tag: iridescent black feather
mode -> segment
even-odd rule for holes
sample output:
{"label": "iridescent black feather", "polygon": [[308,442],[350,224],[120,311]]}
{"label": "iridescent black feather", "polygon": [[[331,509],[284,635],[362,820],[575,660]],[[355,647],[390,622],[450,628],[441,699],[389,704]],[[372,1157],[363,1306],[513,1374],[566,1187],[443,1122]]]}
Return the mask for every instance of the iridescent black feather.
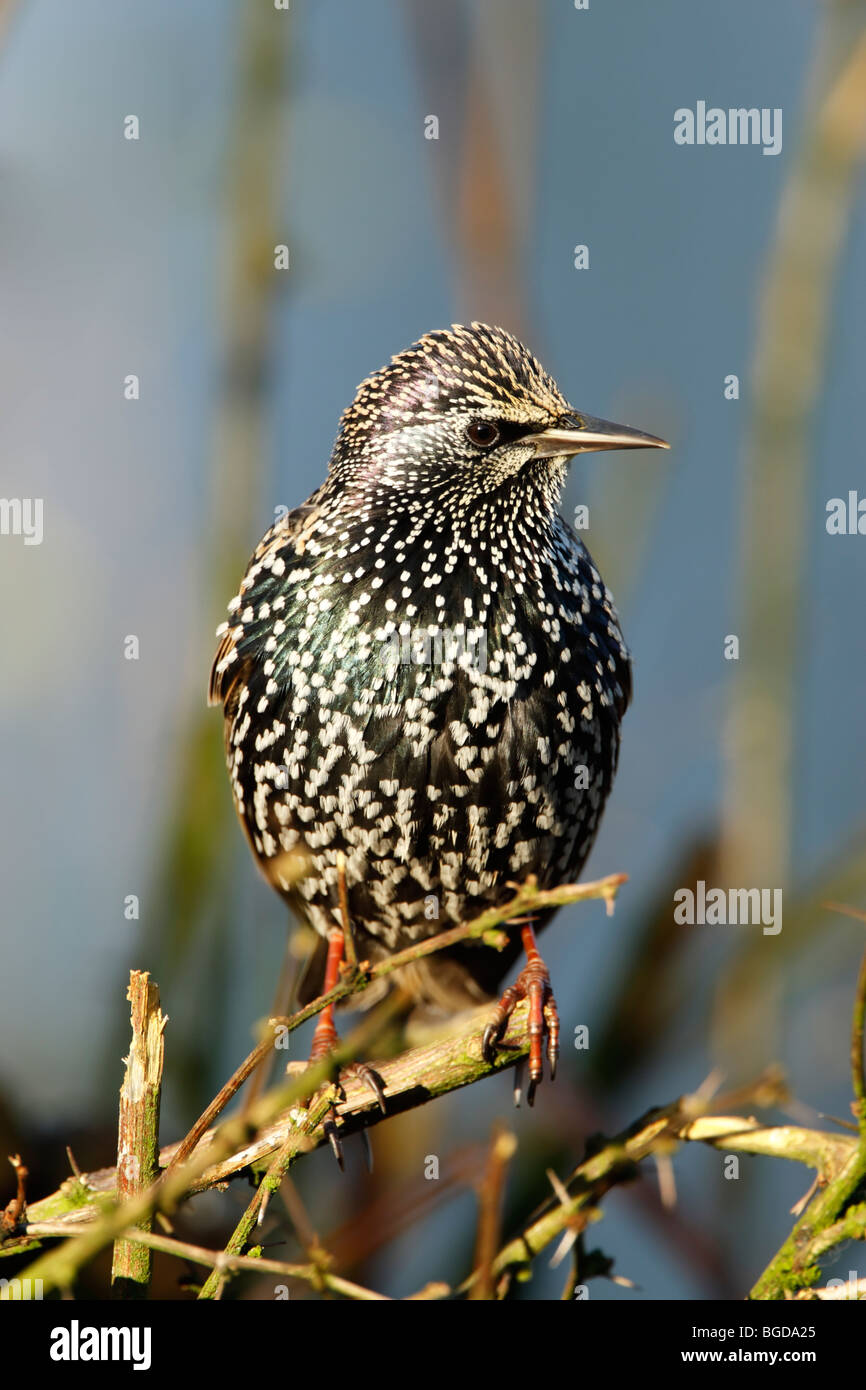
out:
{"label": "iridescent black feather", "polygon": [[[543,887],[574,880],[589,853],[616,768],[620,722],[630,697],[630,667],[613,602],[581,541],[556,511],[568,460],[535,456],[532,438],[574,414],[550,378],[521,343],[502,330],[476,324],[427,335],[362,384],[342,420],[327,479],[306,504],[276,523],[258,546],[224,625],[211,677],[211,699],[225,706],[227,757],[236,807],[265,876],[304,914],[323,938],[338,920],[337,851],[345,853],[350,910],[360,954],[376,959],[508,899],[510,883],[535,873]],[[474,942],[417,964],[403,981],[419,998],[447,1009],[489,997],[519,948],[499,954]],[[310,874],[297,885],[285,876],[286,855],[301,849],[309,856]]]}

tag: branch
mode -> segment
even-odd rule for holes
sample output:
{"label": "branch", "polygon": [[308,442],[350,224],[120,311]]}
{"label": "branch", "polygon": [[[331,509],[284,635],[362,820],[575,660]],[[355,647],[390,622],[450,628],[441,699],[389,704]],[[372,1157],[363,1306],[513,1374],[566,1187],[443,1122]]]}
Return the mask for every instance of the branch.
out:
{"label": "branch", "polygon": [[[388,1114],[383,1116],[365,1083],[349,1074],[343,1081],[345,1098],[337,1103],[337,1118],[341,1136],[353,1134],[516,1064],[528,1054],[527,1003],[523,1000],[515,1009],[493,1063],[487,1063],[481,1055],[481,1035],[492,1006],[485,1006],[471,1015],[473,1031],[426,1043],[389,1060],[375,1063],[375,1070],[384,1082]],[[186,1189],[191,1194],[214,1188],[268,1161],[288,1143],[294,1152],[316,1148],[327,1142],[321,1122],[308,1135],[303,1133],[309,1112],[296,1102],[290,1110],[264,1126],[250,1139],[221,1156],[216,1153],[218,1130],[206,1130],[199,1143],[201,1170]],[[42,1225],[50,1225],[52,1236],[61,1228],[71,1234],[92,1221],[115,1190],[117,1169],[106,1168],[67,1179],[57,1191],[29,1206],[27,1223],[20,1234],[29,1240],[49,1233]],[[164,1178],[175,1173],[174,1161],[181,1146],[176,1143],[162,1148],[159,1159]],[[292,1063],[291,1072],[302,1071],[294,1085],[312,1073],[302,1063]],[[314,1089],[326,1078],[326,1064],[317,1064]],[[273,1097],[273,1091],[261,1099],[251,1117],[254,1126],[257,1113]],[[1,1253],[11,1253],[11,1247],[3,1246]]]}
{"label": "branch", "polygon": [[[575,1170],[568,1182],[568,1201],[555,1203],[486,1264],[498,1285],[564,1233],[580,1232],[593,1218],[599,1201],[612,1186],[633,1178],[642,1159],[669,1149],[679,1141],[702,1142],[720,1149],[787,1158],[808,1164],[830,1180],[849,1160],[857,1145],[852,1137],[790,1126],[764,1127],[755,1119],[732,1115],[700,1116],[708,1101],[690,1095],[649,1113],[617,1137],[601,1143]],[[416,1048],[376,1067],[386,1086],[389,1117],[513,1064],[528,1053],[527,1005],[523,1002],[515,1011],[496,1062],[489,1067],[480,1055],[481,1016],[475,1031]],[[204,1167],[190,1191],[206,1190],[280,1155],[280,1160],[326,1142],[319,1115],[313,1111],[315,1126],[306,1132],[312,1111],[297,1107],[228,1157]],[[66,1216],[47,1213],[57,1194],[32,1208],[24,1234],[29,1241],[75,1232],[83,1219],[92,1226],[99,1216],[98,1199],[113,1188],[114,1169],[81,1176],[91,1196],[91,1206],[72,1208]],[[344,1134],[381,1122],[383,1118],[364,1084],[346,1077],[346,1098],[337,1108]],[[737,1097],[771,1105],[779,1097],[776,1090],[763,1079]],[[218,1276],[247,1266],[234,1263],[237,1251],[213,1252],[210,1262]],[[200,1159],[205,1165],[218,1136],[213,1131],[204,1137]],[[178,1145],[162,1150],[161,1164],[169,1164]],[[247,1214],[254,1219],[260,1198],[258,1193]],[[255,1221],[235,1233],[247,1239]],[[475,1274],[462,1286],[465,1292],[473,1287]],[[129,1239],[139,1240],[137,1232],[129,1232]]]}
{"label": "branch", "polygon": [[[163,1033],[167,1019],[160,1009],[159,987],[149,982],[148,972],[131,971],[127,997],[131,1005],[132,1040],[120,1093],[116,1195],[119,1202],[129,1201],[150,1187],[157,1174],[160,1101],[164,1051]],[[152,1259],[150,1248],[119,1238],[114,1245],[111,1280],[115,1295],[126,1298],[145,1298],[150,1282]],[[141,1230],[150,1230],[150,1216],[141,1222]]]}
{"label": "branch", "polygon": [[696,1119],[679,1131],[679,1139],[702,1142],[720,1150],[784,1158],[800,1162],[827,1177],[839,1171],[848,1160],[856,1146],[855,1139],[825,1131],[818,1131],[790,1125],[766,1127],[754,1119],[744,1119],[734,1116],[713,1116]]}
{"label": "branch", "polygon": [[789,1236],[754,1286],[749,1296],[755,1300],[779,1300],[817,1283],[821,1277],[818,1260],[837,1239],[827,1240],[830,1229],[843,1230],[838,1239],[848,1238],[844,1224],[836,1222],[866,1177],[866,1145],[856,1145],[851,1141],[852,1153],[840,1172],[822,1189],[818,1190]]}
{"label": "branch", "polygon": [[[291,1119],[277,1119],[280,1110],[304,1098],[304,1087],[296,1086],[290,1093],[279,1087],[258,1102],[235,1127],[236,1139],[218,1156],[213,1152],[214,1131],[209,1127],[275,1043],[272,1030],[236,1071],[182,1142],[161,1151],[159,1167],[171,1169],[162,1176],[180,1196],[212,1187],[255,1163],[269,1158],[285,1142]],[[614,874],[594,882],[540,890],[534,877],[515,887],[514,897],[500,907],[398,953],[369,968],[362,964],[326,995],[322,995],[288,1019],[270,1020],[286,1036],[331,1003],[336,1003],[364,990],[368,984],[419,958],[466,939],[484,939],[486,944],[502,947],[508,935],[495,929],[530,912],[579,901],[602,899],[610,915],[620,886],[627,881],[627,874]],[[518,1007],[493,1065],[483,1062],[478,1045],[482,1024],[472,1052],[466,1051],[466,1040],[453,1039],[416,1049],[377,1067],[385,1083],[389,1115],[414,1107],[447,1092],[469,1084],[521,1059],[529,1049],[522,1025],[526,1017],[526,1007]],[[67,1179],[57,1191],[30,1207],[31,1221],[68,1222],[71,1228],[90,1221],[94,1205],[103,1205],[116,1189],[116,1169],[104,1169]],[[370,1095],[363,1085],[347,1082],[345,1103],[337,1108],[346,1134],[378,1121],[369,1113]],[[309,1083],[306,1096],[333,1074],[336,1065],[353,1059],[344,1044],[329,1062],[304,1070]],[[197,1172],[186,1190],[181,1188],[180,1172],[203,1141],[211,1146],[210,1165]],[[323,1143],[321,1125],[303,1139],[307,1148]],[[18,1253],[32,1241],[0,1245],[0,1254]],[[304,1125],[304,1113],[298,1112],[297,1124]],[[247,1143],[248,1134],[258,1132],[255,1141]],[[479,1012],[487,1021],[488,1009]]]}
{"label": "branch", "polygon": [[817,1284],[821,1276],[819,1258],[843,1239],[864,1237],[866,1207],[850,1205],[866,1180],[866,1100],[864,1096],[863,1066],[864,1020],[866,1016],[866,955],[864,955],[856,987],[851,1039],[851,1057],[853,1088],[855,1097],[852,1107],[859,1124],[859,1140],[848,1140],[849,1150],[847,1158],[816,1193],[784,1243],[749,1294],[752,1299],[780,1300]]}
{"label": "branch", "polygon": [[27,1210],[26,1195],[26,1182],[29,1175],[26,1167],[22,1161],[19,1154],[10,1156],[9,1161],[12,1166],[16,1176],[16,1194],[0,1214],[0,1237],[16,1230],[24,1218]]}
{"label": "branch", "polygon": [[[245,1060],[183,1141],[161,1150],[157,1180],[136,1185],[126,1199],[117,1204],[118,1169],[73,1175],[56,1192],[18,1213],[11,1239],[0,1242],[0,1254],[18,1253],[44,1239],[68,1236],[63,1244],[38,1258],[23,1274],[42,1279],[45,1291],[70,1287],[82,1266],[112,1241],[142,1251],[170,1247],[148,1230],[154,1212],[169,1213],[191,1195],[221,1186],[244,1172],[260,1178],[257,1191],[224,1251],[187,1255],[212,1267],[201,1294],[219,1297],[225,1278],[235,1270],[266,1267],[255,1254],[243,1253],[265,1204],[300,1155],[327,1142],[325,1124],[335,1092],[328,1084],[346,1063],[369,1053],[406,1002],[399,989],[391,992],[328,1058],[314,1064],[290,1063],[287,1080],[214,1129],[209,1125],[275,1043],[274,1030]],[[726,1113],[711,1115],[709,1094],[689,1095],[648,1113],[616,1138],[591,1140],[592,1148],[564,1184],[551,1173],[554,1195],[518,1237],[496,1252],[495,1230],[501,1172],[490,1174],[490,1195],[474,1272],[458,1291],[483,1297],[500,1296],[516,1272],[559,1236],[564,1251],[596,1216],[599,1202],[610,1188],[633,1177],[644,1158],[668,1159],[679,1142],[702,1142],[718,1149],[787,1158],[817,1169],[819,1194],[751,1297],[778,1297],[817,1282],[817,1258],[842,1240],[861,1237],[866,1229],[866,1206],[849,1205],[866,1174],[866,1144],[855,1137],[790,1125],[764,1126],[752,1117],[728,1112],[736,1106],[777,1106],[786,1096],[777,1071],[770,1071],[752,1086],[714,1101]],[[375,1066],[388,1102],[384,1118],[365,1081],[346,1073],[336,1111],[338,1128],[345,1137],[514,1065],[528,1054],[528,1003],[516,1007],[492,1063],[482,1057],[481,1038],[492,1004],[461,1018],[462,1033],[441,1036]],[[370,968],[363,962],[329,994],[280,1024],[280,1038],[337,996],[364,989],[369,981],[452,941],[473,936],[489,941],[497,926],[530,910],[591,896],[612,900],[623,876],[614,876],[598,883],[540,892],[533,883],[523,886],[509,904]],[[326,1279],[327,1260],[312,1259],[297,1276],[349,1297],[376,1296]],[[157,997],[152,1021],[151,1068],[161,1050],[162,1029]],[[444,1297],[453,1292],[438,1284],[421,1291],[416,1298]],[[144,1153],[137,1138],[119,1151]],[[134,1034],[144,1029],[133,1010]],[[146,1133],[156,1136],[153,1112]],[[495,1155],[500,1168],[506,1160],[505,1152]],[[168,1253],[182,1253],[177,1241]]]}
{"label": "branch", "polygon": [[[650,1156],[667,1153],[679,1141],[703,1142],[717,1148],[791,1159],[815,1168],[828,1181],[839,1181],[858,1151],[854,1138],[790,1126],[766,1127],[754,1119],[735,1116],[700,1116],[708,1102],[701,1096],[686,1096],[663,1108],[650,1111],[612,1140],[599,1140],[591,1152],[575,1169],[561,1193],[557,1180],[557,1195],[522,1233],[502,1248],[493,1263],[493,1274],[505,1284],[547,1246],[564,1234],[571,1243],[596,1218],[599,1201],[614,1186],[636,1177],[639,1163]],[[773,1087],[764,1077],[739,1096],[763,1104],[774,1104]],[[475,1272],[462,1287],[464,1291],[471,1289],[478,1276]]]}
{"label": "branch", "polygon": [[477,1278],[469,1295],[474,1299],[492,1300],[494,1296],[492,1264],[499,1244],[503,1198],[507,1167],[517,1147],[516,1136],[498,1122],[494,1130],[485,1174],[479,1186],[479,1214],[475,1254]]}
{"label": "branch", "polygon": [[[305,1068],[301,1077],[274,1089],[254,1105],[249,1114],[227,1120],[213,1135],[204,1153],[196,1153],[179,1169],[165,1173],[147,1189],[119,1206],[100,1197],[105,1209],[95,1220],[91,1211],[76,1213],[84,1225],[71,1228],[82,1232],[26,1267],[25,1276],[42,1279],[44,1291],[70,1288],[79,1270],[106,1246],[157,1211],[169,1213],[190,1194],[214,1183],[200,1181],[209,1159],[220,1161],[255,1129],[272,1121],[276,1115],[288,1110],[288,1126],[295,1130],[296,1103],[314,1094],[336,1072],[358,1052],[372,1045],[401,1002],[398,994],[385,1000],[330,1056]],[[78,1202],[101,1201],[78,1177],[75,1191]],[[297,1153],[310,1143],[302,1133],[297,1133]],[[0,1301],[11,1296],[8,1288],[0,1287]],[[109,1170],[109,1190],[113,1190],[115,1171]],[[29,1226],[24,1226],[24,1237],[29,1235]]]}

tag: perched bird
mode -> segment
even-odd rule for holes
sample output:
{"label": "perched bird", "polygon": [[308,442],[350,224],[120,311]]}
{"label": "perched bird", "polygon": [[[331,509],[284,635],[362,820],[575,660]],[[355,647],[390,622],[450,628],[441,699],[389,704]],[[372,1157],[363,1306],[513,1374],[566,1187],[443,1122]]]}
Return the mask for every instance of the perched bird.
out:
{"label": "perched bird", "polygon": [[[342,418],[326,479],[309,500],[277,522],[259,543],[223,624],[211,675],[210,700],[224,705],[227,760],[236,808],[263,874],[323,938],[313,994],[337,982],[341,949],[340,872],[359,958],[375,961],[511,899],[514,883],[534,874],[542,888],[575,880],[589,854],[617,765],[621,721],[631,696],[630,664],[614,603],[581,540],[557,511],[570,457],[583,451],[667,445],[661,439],[576,412],[528,349],[503,329],[476,323],[427,334],[362,383]],[[523,945],[529,961],[484,1032],[484,1050],[490,1054],[518,997],[530,997],[530,1098],[541,1075],[543,1034],[553,1069],[558,1028],[549,979],[527,923],[503,952],[470,940],[404,966],[399,982],[418,1001],[447,1013],[490,999]],[[321,1014],[313,1054],[334,1044],[333,1017]],[[299,883],[286,869],[287,855],[304,851],[308,870]]]}

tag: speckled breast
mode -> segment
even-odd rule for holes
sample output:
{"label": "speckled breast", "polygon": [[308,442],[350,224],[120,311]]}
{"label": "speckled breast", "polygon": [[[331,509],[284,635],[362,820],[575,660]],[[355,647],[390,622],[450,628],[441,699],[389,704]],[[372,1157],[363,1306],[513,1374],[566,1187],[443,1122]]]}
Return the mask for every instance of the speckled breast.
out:
{"label": "speckled breast", "polygon": [[[589,852],[616,767],[620,720],[630,693],[629,664],[611,597],[578,538],[558,517],[543,545],[516,571],[511,558],[438,528],[414,538],[412,566],[398,543],[376,550],[363,530],[313,533],[299,554],[291,537],[263,549],[236,619],[236,658],[244,672],[227,736],[228,759],[235,799],[262,867],[275,885],[300,900],[315,929],[324,934],[335,924],[338,852],[345,854],[352,923],[393,951],[507,898],[509,883],[535,873],[544,887],[575,877]],[[309,872],[298,886],[280,878],[285,855],[301,849],[309,855]]]}

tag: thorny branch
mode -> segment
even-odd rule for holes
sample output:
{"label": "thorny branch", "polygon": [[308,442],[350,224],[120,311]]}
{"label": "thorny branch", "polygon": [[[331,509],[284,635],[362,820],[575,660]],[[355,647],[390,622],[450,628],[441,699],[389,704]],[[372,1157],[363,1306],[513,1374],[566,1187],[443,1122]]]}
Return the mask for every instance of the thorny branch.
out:
{"label": "thorny branch", "polygon": [[[250,1109],[213,1128],[214,1121],[274,1044],[331,1001],[350,995],[408,959],[471,936],[496,944],[500,925],[543,906],[597,896],[611,903],[623,876],[614,876],[595,884],[569,885],[547,894],[525,884],[509,904],[371,968],[361,961],[331,993],[287,1019],[272,1020],[269,1031],[180,1143],[161,1150],[157,1180],[118,1205],[116,1169],[74,1175],[56,1192],[24,1209],[10,1202],[0,1254],[17,1253],[52,1238],[66,1237],[25,1270],[22,1277],[42,1278],[45,1291],[70,1288],[80,1270],[101,1249],[118,1239],[147,1251],[157,1249],[211,1268],[201,1296],[220,1297],[226,1281],[244,1270],[301,1280],[338,1296],[360,1299],[383,1297],[335,1274],[328,1253],[317,1247],[306,1264],[263,1260],[257,1247],[247,1250],[262,1210],[299,1156],[325,1142],[323,1122],[335,1094],[328,1084],[340,1067],[378,1042],[405,1004],[398,990],[370,1014],[330,1058],[309,1067],[292,1063],[288,1080],[260,1097]],[[721,1150],[788,1158],[817,1170],[815,1192],[788,1241],[751,1293],[753,1298],[832,1296],[817,1287],[820,1258],[843,1240],[866,1237],[866,1204],[854,1201],[866,1178],[866,1139],[793,1125],[766,1126],[750,1115],[710,1114],[710,1098],[701,1092],[651,1111],[615,1138],[591,1140],[584,1158],[565,1181],[551,1174],[553,1196],[518,1235],[497,1249],[497,1213],[508,1152],[493,1147],[474,1271],[458,1290],[434,1283],[413,1296],[422,1299],[461,1296],[501,1297],[540,1252],[557,1240],[557,1259],[598,1216],[601,1199],[614,1186],[633,1179],[646,1157],[665,1160],[681,1142],[699,1142]],[[376,1064],[387,1098],[388,1118],[519,1062],[528,1052],[527,1005],[517,1007],[493,1063],[483,1060],[480,1043],[487,1007],[462,1022],[462,1033],[439,1038]],[[260,1177],[257,1191],[224,1251],[209,1251],[145,1229],[154,1212],[172,1212],[182,1200],[246,1172]],[[341,1134],[350,1135],[384,1119],[365,1084],[347,1075],[337,1111]],[[786,1096],[777,1073],[769,1072],[750,1088],[716,1099],[714,1109],[780,1105]],[[853,1034],[866,1007],[866,970],[861,970]]]}
{"label": "thorny branch", "polygon": [[[173,1164],[176,1152],[160,1156],[160,1167],[168,1167],[154,1183],[119,1206],[116,1201],[117,1170],[71,1179],[29,1213],[34,1220],[18,1227],[16,1240],[5,1242],[0,1253],[15,1253],[34,1244],[40,1219],[68,1220],[75,1237],[34,1261],[27,1276],[42,1279],[44,1290],[70,1287],[78,1271],[106,1245],[127,1234],[131,1225],[143,1226],[154,1212],[171,1212],[186,1196],[213,1186],[283,1148],[285,1169],[302,1153],[323,1143],[323,1127],[315,1115],[297,1108],[358,1054],[368,1051],[404,1003],[398,990],[372,1013],[331,1056],[304,1069],[302,1076],[274,1088],[245,1113],[231,1118],[203,1140],[205,1116],[215,1117],[254,1067],[262,1047],[255,1049],[180,1146],[183,1157]],[[508,903],[372,966],[362,962],[355,971],[348,970],[341,984],[285,1021],[285,1036],[326,1006],[363,990],[371,981],[429,953],[461,940],[477,938],[492,946],[504,946],[508,935],[495,929],[527,913],[573,901],[602,898],[610,909],[625,875],[613,875],[594,883],[539,890],[534,879],[515,887],[515,895]],[[480,1034],[473,1039],[476,1056],[465,1039],[446,1040],[443,1048],[415,1049],[414,1058],[424,1068],[412,1076],[393,1074],[388,1114],[411,1107],[519,1060],[526,1052],[523,1035],[511,1027],[503,1039],[497,1059],[489,1066],[480,1055]],[[345,1132],[371,1124],[369,1091],[360,1098],[347,1088],[346,1102],[338,1107]],[[515,1021],[525,1023],[525,1011],[518,1011]]]}

